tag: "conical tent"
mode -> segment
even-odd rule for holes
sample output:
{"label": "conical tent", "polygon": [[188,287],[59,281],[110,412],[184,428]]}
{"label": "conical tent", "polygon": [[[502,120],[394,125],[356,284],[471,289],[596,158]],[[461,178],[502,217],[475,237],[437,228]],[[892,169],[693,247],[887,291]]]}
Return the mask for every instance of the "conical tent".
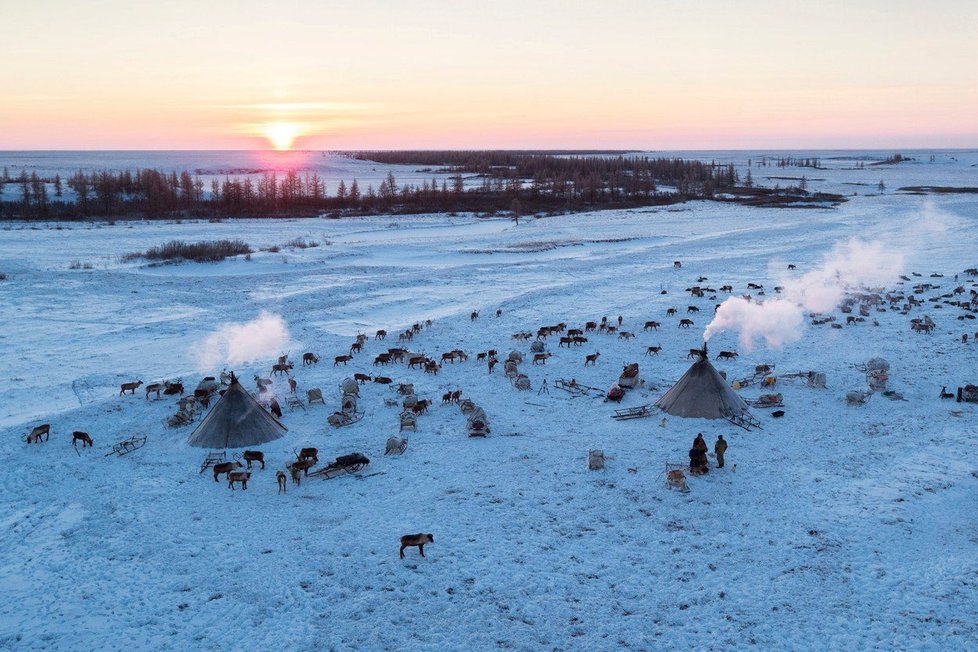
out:
{"label": "conical tent", "polygon": [[241,385],[237,379],[233,379],[231,384],[220,399],[189,437],[188,442],[191,446],[211,448],[237,448],[253,446],[275,440],[283,436],[288,429],[263,408]]}
{"label": "conical tent", "polygon": [[656,403],[659,408],[671,415],[686,418],[725,419],[748,430],[760,425],[749,412],[747,404],[725,381],[705,356],[701,356],[687,371]]}

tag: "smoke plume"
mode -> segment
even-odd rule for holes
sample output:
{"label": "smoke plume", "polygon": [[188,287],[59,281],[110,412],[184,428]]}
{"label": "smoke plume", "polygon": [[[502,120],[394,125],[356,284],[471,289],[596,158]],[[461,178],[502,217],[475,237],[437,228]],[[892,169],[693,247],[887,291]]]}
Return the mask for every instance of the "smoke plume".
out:
{"label": "smoke plume", "polygon": [[242,324],[227,323],[222,325],[205,339],[199,355],[199,362],[202,370],[210,370],[222,364],[235,365],[251,363],[257,360],[274,357],[282,353],[290,340],[287,325],[281,316],[262,310],[256,319]]}
{"label": "smoke plume", "polygon": [[712,322],[707,327],[703,338],[707,341],[716,333],[726,331],[738,331],[740,346],[747,351],[754,350],[755,340],[762,339],[768,348],[777,348],[797,340],[801,337],[806,311],[815,313],[832,311],[840,304],[848,290],[864,287],[880,287],[894,281],[903,269],[904,260],[902,254],[889,251],[879,242],[868,243],[854,238],[837,244],[826,255],[818,267],[796,279],[783,280],[778,283],[784,288],[779,297],[761,302],[749,301],[741,297],[732,297],[721,304]]}

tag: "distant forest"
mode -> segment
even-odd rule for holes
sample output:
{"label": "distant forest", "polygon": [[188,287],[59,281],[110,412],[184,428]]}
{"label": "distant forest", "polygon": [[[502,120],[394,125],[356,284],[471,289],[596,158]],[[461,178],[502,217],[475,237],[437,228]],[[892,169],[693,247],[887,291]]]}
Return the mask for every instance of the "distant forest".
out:
{"label": "distant forest", "polygon": [[[399,184],[391,172],[375,187],[363,188],[356,179],[340,181],[336,194],[327,194],[325,180],[316,173],[294,171],[264,173],[258,178],[229,176],[211,180],[206,193],[204,181],[190,172],[164,172],[156,170],[77,172],[68,177],[41,178],[36,174],[13,177],[4,169],[0,184],[17,186],[19,198],[0,202],[0,219],[38,220],[203,218],[327,216],[456,212],[520,215],[671,204],[697,199],[717,199],[757,205],[810,205],[814,202],[836,203],[844,199],[836,195],[812,195],[801,188],[771,190],[755,187],[750,177],[741,185],[735,167],[685,159],[579,153],[483,151],[347,152],[348,157],[381,163],[417,165],[433,177],[419,184]],[[64,187],[73,190],[75,200],[64,199]]]}

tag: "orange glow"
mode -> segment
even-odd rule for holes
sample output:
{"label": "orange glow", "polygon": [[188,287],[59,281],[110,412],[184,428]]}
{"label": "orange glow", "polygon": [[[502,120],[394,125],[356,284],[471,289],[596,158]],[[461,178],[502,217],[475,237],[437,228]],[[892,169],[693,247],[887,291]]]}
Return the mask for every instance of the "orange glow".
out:
{"label": "orange glow", "polygon": [[297,137],[302,134],[303,129],[300,124],[289,122],[274,122],[263,125],[262,130],[263,134],[268,140],[275,150],[284,151],[291,150]]}

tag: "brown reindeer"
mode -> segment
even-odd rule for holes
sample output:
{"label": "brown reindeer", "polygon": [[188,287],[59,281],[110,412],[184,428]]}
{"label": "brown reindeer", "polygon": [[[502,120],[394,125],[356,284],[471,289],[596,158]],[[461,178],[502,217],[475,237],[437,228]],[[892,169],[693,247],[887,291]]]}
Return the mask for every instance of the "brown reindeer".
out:
{"label": "brown reindeer", "polygon": [[494,357],[488,359],[487,365],[488,367],[488,371],[490,374],[494,371],[493,370],[497,363],[498,365],[498,360]]}
{"label": "brown reindeer", "polygon": [[442,403],[443,405],[450,404],[452,401],[452,392],[449,391],[442,395]]}
{"label": "brown reindeer", "polygon": [[409,547],[418,547],[421,556],[425,558],[424,551],[424,545],[434,542],[433,534],[429,533],[418,533],[420,534],[406,535],[402,536],[400,540],[400,558],[404,559],[404,550]]}
{"label": "brown reindeer", "polygon": [[534,354],[532,364],[536,365],[537,364],[546,364],[547,359],[552,356],[552,353],[542,353]]}
{"label": "brown reindeer", "polygon": [[312,352],[307,352],[303,354],[302,362],[303,366],[314,364],[317,364],[320,358]]}
{"label": "brown reindeer", "polygon": [[656,321],[646,321],[643,330],[647,331],[651,329],[652,330],[658,330],[660,323]]}
{"label": "brown reindeer", "polygon": [[646,354],[647,356],[656,355],[662,350],[662,346],[648,346]]}
{"label": "brown reindeer", "polygon": [[72,445],[75,446],[77,441],[81,441],[83,446],[88,445],[89,447],[93,447],[93,441],[89,434],[85,432],[79,431],[74,431],[72,434]]}
{"label": "brown reindeer", "polygon": [[412,331],[406,331],[398,335],[398,342],[407,341],[412,341],[414,335]]}
{"label": "brown reindeer", "polygon": [[289,377],[291,378],[288,378],[288,384],[290,389],[290,393],[295,394],[297,390],[297,381],[293,378]]}
{"label": "brown reindeer", "polygon": [[27,443],[40,443],[42,435],[45,441],[49,440],[50,428],[50,424],[43,424],[33,428],[27,437]]}
{"label": "brown reindeer", "polygon": [[376,331],[374,340],[382,340],[386,339],[387,331],[382,329]]}
{"label": "brown reindeer", "polygon": [[588,342],[588,338],[587,337],[579,336],[574,336],[573,339],[573,344],[576,346],[580,346],[583,344]]}
{"label": "brown reindeer", "polygon": [[314,463],[318,463],[318,449],[314,447],[310,447],[306,448],[302,448],[297,454],[297,458],[299,462],[312,459]]}
{"label": "brown reindeer", "polygon": [[630,339],[635,337],[634,333],[627,331],[621,331],[619,334],[619,339],[626,339],[624,340]]}
{"label": "brown reindeer", "polygon": [[435,360],[428,360],[424,365],[424,373],[429,373],[435,375],[437,375],[439,368],[440,368],[438,364]]}
{"label": "brown reindeer", "polygon": [[585,325],[585,329],[584,327],[585,332],[591,332],[596,330],[598,326],[596,322],[592,321],[588,321]]}
{"label": "brown reindeer", "polygon": [[390,363],[392,358],[391,353],[382,353],[375,357],[374,364],[375,366],[380,365],[386,365]]}
{"label": "brown reindeer", "polygon": [[680,328],[688,328],[694,324],[693,320],[689,319],[681,319],[679,325]]}
{"label": "brown reindeer", "polygon": [[273,365],[271,373],[273,376],[280,373],[283,374],[288,374],[292,370],[294,366],[290,363],[278,363]]}
{"label": "brown reindeer", "polygon": [[600,356],[600,352],[597,352],[593,354],[586,355],[585,366],[592,365],[590,366],[595,366],[597,360]]}
{"label": "brown reindeer", "polygon": [[668,316],[672,316],[676,315],[678,311],[677,310],[677,309],[673,307],[668,309],[667,308],[666,315]]}
{"label": "brown reindeer", "polygon": [[350,350],[350,354],[362,352],[363,347],[362,342],[356,341],[351,345]]}
{"label": "brown reindeer", "polygon": [[347,362],[354,358],[350,355],[342,355],[334,357],[334,366],[336,366],[342,362],[346,367]]}
{"label": "brown reindeer", "polygon": [[451,392],[451,402],[458,404],[460,400],[462,394],[462,390],[458,389],[458,390]]}
{"label": "brown reindeer", "polygon": [[261,464],[261,468],[263,471],[265,467],[264,454],[259,451],[246,450],[243,454],[243,459],[246,461],[248,470],[252,468],[254,462],[258,462]]}
{"label": "brown reindeer", "polygon": [[698,348],[690,348],[687,357],[687,359],[698,357],[703,357],[703,350]]}
{"label": "brown reindeer", "polygon": [[235,460],[216,464],[212,467],[215,483],[219,480],[220,475],[232,472],[235,469],[243,466],[240,462]]}
{"label": "brown reindeer", "polygon": [[267,391],[268,387],[272,386],[273,382],[271,379],[260,378],[257,374],[254,378],[257,387],[260,393],[263,393]]}
{"label": "brown reindeer", "polygon": [[315,458],[302,459],[292,463],[291,468],[293,473],[297,470],[302,472],[304,476],[308,476],[308,471],[319,461]]}
{"label": "brown reindeer", "polygon": [[371,376],[361,373],[355,373],[353,377],[360,384],[364,384],[372,380]]}
{"label": "brown reindeer", "polygon": [[390,378],[381,376],[379,377],[374,377],[373,380],[374,383],[381,384],[390,385],[394,381]]}
{"label": "brown reindeer", "polygon": [[279,470],[276,473],[276,478],[278,486],[278,493],[286,493],[287,483],[287,476],[283,471]]}
{"label": "brown reindeer", "polygon": [[165,388],[164,384],[160,383],[153,383],[155,384],[150,384],[145,387],[145,397],[147,401],[150,394],[156,392],[156,398],[159,399],[160,398],[160,394]]}
{"label": "brown reindeer", "polygon": [[574,341],[574,337],[570,336],[562,336],[559,340],[559,344],[558,346],[562,348],[565,344],[569,347],[568,348],[572,345]]}
{"label": "brown reindeer", "polygon": [[232,471],[228,473],[228,485],[230,489],[234,490],[234,485],[236,482],[241,484],[243,490],[247,490],[247,484],[251,476],[251,472],[247,471]]}
{"label": "brown reindeer", "polygon": [[431,401],[427,399],[423,399],[416,402],[410,409],[417,415],[421,415],[427,412],[427,410],[431,403]]}
{"label": "brown reindeer", "polygon": [[297,485],[297,486],[301,485],[302,469],[303,468],[297,467],[294,463],[288,467],[293,484]]}
{"label": "brown reindeer", "polygon": [[428,358],[423,355],[419,356],[413,356],[409,358],[408,363],[409,368],[422,367],[428,362]]}
{"label": "brown reindeer", "polygon": [[716,359],[734,359],[738,357],[738,353],[735,351],[722,351],[718,354]]}
{"label": "brown reindeer", "polygon": [[123,395],[128,390],[133,396],[136,389],[143,384],[143,381],[139,380],[132,382],[124,383],[120,385],[121,389],[119,395]]}
{"label": "brown reindeer", "polygon": [[699,312],[699,308],[695,305],[691,305],[687,307],[687,313],[697,313]]}

